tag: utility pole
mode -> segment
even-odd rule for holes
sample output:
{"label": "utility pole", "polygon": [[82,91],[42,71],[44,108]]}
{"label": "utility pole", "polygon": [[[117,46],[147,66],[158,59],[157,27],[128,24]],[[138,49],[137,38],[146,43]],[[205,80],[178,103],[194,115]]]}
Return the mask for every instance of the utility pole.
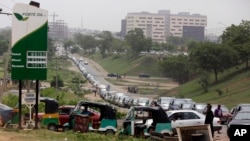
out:
{"label": "utility pole", "polygon": [[[0,103],[2,103],[2,98],[4,91],[5,93],[6,87],[6,79],[8,66],[9,60],[10,51],[11,47],[11,39],[10,37],[8,49],[6,54],[6,58],[4,68],[3,80],[2,87],[2,93],[0,93]],[[2,8],[0,8],[0,14],[8,15],[6,16],[12,15],[12,13],[10,13],[2,12]]]}
{"label": "utility pole", "polygon": [[55,13],[54,11],[53,15],[49,15],[53,17],[53,24],[52,22],[53,26],[52,24],[52,30],[49,31],[51,31],[53,36],[52,38],[54,41],[55,37],[55,17],[59,16],[55,14]]}

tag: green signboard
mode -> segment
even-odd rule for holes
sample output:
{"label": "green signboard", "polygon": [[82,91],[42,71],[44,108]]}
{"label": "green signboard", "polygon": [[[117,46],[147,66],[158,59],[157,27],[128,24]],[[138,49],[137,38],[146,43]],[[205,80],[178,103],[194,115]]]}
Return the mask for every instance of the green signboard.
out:
{"label": "green signboard", "polygon": [[47,80],[47,43],[48,21],[48,14],[47,10],[45,10],[26,4],[19,3],[14,6],[13,10],[12,21],[12,39],[11,62],[11,78],[14,80]]}

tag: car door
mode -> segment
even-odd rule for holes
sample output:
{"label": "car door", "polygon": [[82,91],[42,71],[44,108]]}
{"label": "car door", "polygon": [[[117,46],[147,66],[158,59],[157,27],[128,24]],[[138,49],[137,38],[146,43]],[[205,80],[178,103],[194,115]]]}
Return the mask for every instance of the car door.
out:
{"label": "car door", "polygon": [[198,115],[192,112],[178,112],[174,113],[170,119],[175,119],[173,120],[172,121],[172,128],[180,127],[189,126],[200,125],[204,124],[204,123],[203,119],[200,119]]}

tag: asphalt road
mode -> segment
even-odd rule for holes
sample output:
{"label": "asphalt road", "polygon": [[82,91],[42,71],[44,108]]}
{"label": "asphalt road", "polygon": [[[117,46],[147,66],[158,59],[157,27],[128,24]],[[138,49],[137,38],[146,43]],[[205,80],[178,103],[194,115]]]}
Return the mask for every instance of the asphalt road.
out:
{"label": "asphalt road", "polygon": [[[101,83],[107,85],[109,84],[112,91],[123,92],[131,96],[139,97],[142,95],[138,94],[130,94],[125,91],[125,90],[118,87],[110,83],[104,79],[106,77],[107,73],[102,67],[93,61],[83,57],[83,59],[88,61],[89,62],[88,65],[86,65],[84,66],[88,72],[92,72],[91,73],[96,79],[97,80]],[[223,127],[220,133],[216,132],[215,132],[214,136],[213,141],[229,141],[229,137],[228,139],[226,131],[227,130],[227,126],[225,125],[223,125]],[[118,127],[120,128],[122,127],[123,119],[119,119],[118,122]],[[118,106],[118,110],[125,111],[129,110],[128,109],[124,108],[119,108]],[[149,95],[149,97],[153,97],[156,95]],[[144,97],[146,96],[144,95],[143,95]]]}

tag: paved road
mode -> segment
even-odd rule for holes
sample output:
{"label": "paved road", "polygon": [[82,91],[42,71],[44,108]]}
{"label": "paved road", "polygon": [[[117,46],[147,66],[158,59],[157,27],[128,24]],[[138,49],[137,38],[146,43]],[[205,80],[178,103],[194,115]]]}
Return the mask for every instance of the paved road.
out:
{"label": "paved road", "polygon": [[[110,83],[104,79],[106,76],[107,72],[99,65],[93,61],[87,58],[82,58],[90,63],[87,65],[85,65],[85,67],[97,80],[103,84],[109,84],[111,86],[111,90],[116,91],[122,92],[126,93],[126,90],[120,88]],[[215,136],[213,140],[216,141],[229,141],[229,140],[226,133],[227,126],[225,125],[224,124],[222,130],[220,134],[217,133],[219,132],[215,132]],[[123,119],[119,119],[121,120],[118,120],[118,127],[121,127],[123,122]],[[136,97],[141,95],[135,94],[128,94],[134,96]],[[118,110],[126,111],[128,109],[120,108]],[[145,96],[144,94],[143,96]]]}

